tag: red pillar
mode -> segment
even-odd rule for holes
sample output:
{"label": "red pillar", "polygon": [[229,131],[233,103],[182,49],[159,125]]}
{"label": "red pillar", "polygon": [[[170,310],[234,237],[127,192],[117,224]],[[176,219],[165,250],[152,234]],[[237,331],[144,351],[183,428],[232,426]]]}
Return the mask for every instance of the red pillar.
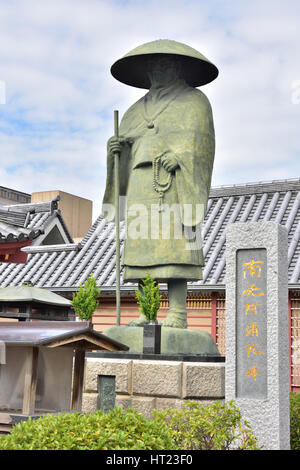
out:
{"label": "red pillar", "polygon": [[212,292],[211,296],[212,306],[212,318],[211,335],[215,342],[217,342],[217,294],[216,292]]}
{"label": "red pillar", "polygon": [[288,300],[288,313],[289,333],[289,379],[290,393],[292,390],[292,356],[291,358],[292,352],[292,337],[291,339],[292,331],[292,308],[291,306],[292,302],[292,298],[291,300],[292,295],[291,291],[289,291]]}

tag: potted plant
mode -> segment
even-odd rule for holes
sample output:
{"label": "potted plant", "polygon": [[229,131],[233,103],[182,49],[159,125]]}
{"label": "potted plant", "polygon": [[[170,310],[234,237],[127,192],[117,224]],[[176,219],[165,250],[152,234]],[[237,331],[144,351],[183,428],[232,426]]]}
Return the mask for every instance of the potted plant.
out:
{"label": "potted plant", "polygon": [[140,290],[136,292],[137,299],[141,312],[145,317],[148,323],[144,325],[143,338],[143,353],[154,354],[160,354],[161,348],[161,325],[158,324],[157,319],[157,313],[159,309],[161,297],[159,294],[159,286],[147,271],[147,277],[142,280],[141,287],[142,293]]}
{"label": "potted plant", "polygon": [[96,284],[96,278],[91,274],[86,280],[83,285],[81,285],[77,293],[73,293],[73,299],[70,303],[74,306],[75,313],[81,321],[90,321],[94,312],[99,304],[98,297],[99,299],[100,290]]}

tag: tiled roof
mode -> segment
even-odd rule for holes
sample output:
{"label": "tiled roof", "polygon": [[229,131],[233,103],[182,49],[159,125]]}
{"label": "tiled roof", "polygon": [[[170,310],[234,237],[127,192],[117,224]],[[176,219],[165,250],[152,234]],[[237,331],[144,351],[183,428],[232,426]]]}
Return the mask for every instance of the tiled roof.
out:
{"label": "tiled roof", "polygon": [[23,241],[32,239],[37,239],[41,234],[45,233],[47,227],[53,219],[57,217],[62,225],[67,237],[69,241],[73,241],[65,224],[58,210],[58,198],[46,202],[10,205],[0,205],[0,243],[7,242]]}
{"label": "tiled roof", "polygon": [[[289,283],[293,285],[300,285],[300,179],[285,180],[218,187],[212,188],[203,227],[203,248],[205,259],[205,264],[202,281],[188,283],[191,288],[203,288],[224,287],[225,281],[225,240],[226,228],[230,223],[264,221],[273,221],[286,226],[289,236]],[[113,289],[115,284],[115,235],[114,224],[106,221],[100,215],[80,244],[59,245],[48,247],[31,247],[23,249],[30,253],[27,263],[19,266],[0,263],[0,283],[2,287],[9,285],[19,285],[25,280],[31,280],[35,286],[57,290],[71,290],[79,286],[91,273],[98,278],[97,284],[105,289]],[[121,227],[121,248],[124,240],[125,228],[123,223]],[[123,284],[121,279],[121,287],[126,288],[134,285],[129,283]]]}
{"label": "tiled roof", "polygon": [[8,242],[23,241],[37,238],[44,230],[40,227],[34,225],[36,224],[32,224],[32,218],[30,212],[23,211],[19,210],[13,206],[0,206],[0,243]]}

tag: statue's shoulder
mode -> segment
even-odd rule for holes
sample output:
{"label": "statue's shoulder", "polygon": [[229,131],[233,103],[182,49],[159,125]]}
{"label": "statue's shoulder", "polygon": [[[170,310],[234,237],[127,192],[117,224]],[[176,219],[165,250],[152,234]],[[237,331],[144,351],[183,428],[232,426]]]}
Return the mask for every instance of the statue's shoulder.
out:
{"label": "statue's shoulder", "polygon": [[142,97],[136,102],[130,106],[123,116],[120,125],[120,130],[121,134],[126,135],[139,125],[141,120],[142,120],[142,113],[144,97]]}
{"label": "statue's shoulder", "polygon": [[196,88],[190,87],[186,90],[186,92],[188,97],[192,104],[196,106],[207,107],[209,110],[211,107],[210,103],[206,95],[200,90]]}
{"label": "statue's shoulder", "polygon": [[130,106],[124,114],[123,119],[132,117],[132,115],[136,114],[143,104],[144,100],[144,96]]}

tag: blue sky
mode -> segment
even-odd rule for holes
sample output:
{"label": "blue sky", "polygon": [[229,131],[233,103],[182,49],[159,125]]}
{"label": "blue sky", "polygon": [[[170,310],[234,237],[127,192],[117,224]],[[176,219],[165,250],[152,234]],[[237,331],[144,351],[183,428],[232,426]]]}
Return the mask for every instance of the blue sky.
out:
{"label": "blue sky", "polygon": [[27,192],[58,189],[92,199],[94,203],[94,218],[99,213],[106,177],[106,142],[113,132],[113,109],[119,109],[121,116],[132,103],[146,92],[118,83],[109,73],[112,63],[137,45],[157,39],[166,38],[183,42],[197,49],[218,66],[220,73],[218,79],[201,89],[211,101],[214,115],[216,136],[216,155],[212,182],[213,186],[300,177],[300,36],[299,32],[300,4],[299,0],[209,0],[82,0],[0,0],[0,81],[5,82],[6,104],[0,104],[0,147],[1,153],[0,184]]}

